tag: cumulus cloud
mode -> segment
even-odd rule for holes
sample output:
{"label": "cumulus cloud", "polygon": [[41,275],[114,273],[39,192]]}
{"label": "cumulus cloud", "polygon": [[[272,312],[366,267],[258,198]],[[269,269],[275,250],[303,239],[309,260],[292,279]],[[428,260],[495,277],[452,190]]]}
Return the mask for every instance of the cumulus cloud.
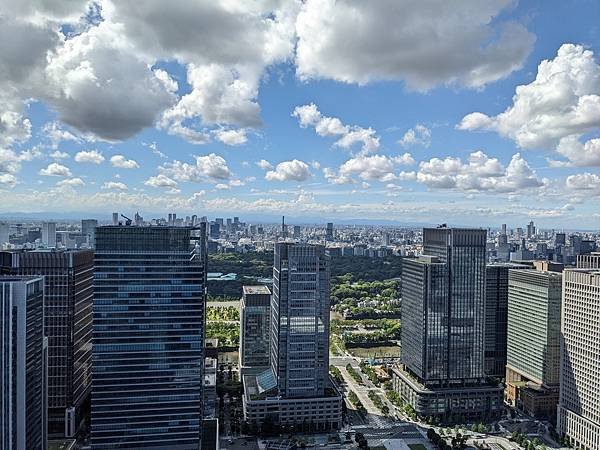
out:
{"label": "cumulus cloud", "polygon": [[69,168],[63,165],[56,163],[51,163],[45,168],[40,170],[39,174],[45,176],[52,176],[69,177],[73,176]]}
{"label": "cumulus cloud", "polygon": [[595,191],[600,192],[600,178],[597,174],[587,173],[577,174],[568,176],[565,183],[566,187],[570,190],[575,191]]}
{"label": "cumulus cloud", "polygon": [[[115,190],[121,190],[123,191],[128,190],[128,186],[124,183],[123,182],[119,182],[109,181],[110,182],[106,182],[102,185],[102,189]],[[147,185],[151,185],[154,186],[154,184],[150,184],[146,182]]]}
{"label": "cumulus cloud", "polygon": [[146,180],[144,184],[149,186],[156,187],[161,187],[176,188],[178,183],[174,180],[168,177],[163,174],[159,174],[159,175],[151,177]]}
{"label": "cumulus cloud", "polygon": [[399,2],[395,0],[372,2],[345,0],[309,0],[304,2],[296,24],[298,39],[296,58],[297,74],[301,79],[326,78],[344,82],[362,84],[379,80],[404,80],[409,89],[426,90],[437,85],[455,83],[469,87],[479,87],[504,77],[521,67],[532,48],[535,37],[519,24],[496,19],[511,4],[512,0],[464,0],[456,3],[443,0],[423,0],[416,2]]}
{"label": "cumulus cloud", "polygon": [[320,136],[329,137],[333,136],[339,138],[333,145],[346,149],[352,148],[354,144],[358,143],[362,144],[362,151],[367,152],[371,152],[375,151],[380,147],[379,138],[371,127],[366,129],[359,126],[353,126],[345,125],[337,118],[333,117],[323,116],[314,103],[311,103],[306,105],[298,106],[294,109],[292,116],[298,119],[301,127],[305,128],[310,126],[315,128],[315,132]]}
{"label": "cumulus cloud", "polygon": [[70,157],[69,153],[57,150],[55,150],[49,154],[50,157],[57,160],[63,159],[67,159]]}
{"label": "cumulus cloud", "polygon": [[0,146],[10,146],[15,143],[27,141],[31,136],[31,122],[20,114],[13,111],[5,111],[0,113]]}
{"label": "cumulus cloud", "polygon": [[134,160],[128,159],[123,155],[115,155],[110,158],[111,165],[114,167],[124,169],[136,169],[140,167],[138,163]]}
{"label": "cumulus cloud", "polygon": [[109,141],[118,141],[123,140],[154,124],[160,113],[176,101],[176,96],[157,74],[149,68],[148,60],[141,60],[138,51],[127,39],[122,39],[123,27],[118,24],[103,22],[97,26],[68,40],[60,47],[50,54],[45,73],[48,81],[54,88],[47,93],[48,100],[62,121],[85,133],[90,133],[99,138]]}
{"label": "cumulus cloud", "polygon": [[77,177],[75,178],[71,178],[62,180],[57,182],[55,186],[64,187],[78,187],[83,186],[86,184],[85,183],[81,178]]}
{"label": "cumulus cloud", "polygon": [[227,180],[233,175],[224,158],[214,153],[202,156],[195,156],[195,164],[184,163],[177,160],[170,163],[166,163],[159,167],[159,172],[178,181],[193,182],[201,182],[219,180]]}
{"label": "cumulus cloud", "polygon": [[45,138],[49,140],[50,144],[53,149],[57,149],[59,144],[64,141],[72,141],[76,142],[80,141],[80,138],[69,131],[64,129],[58,121],[53,121],[45,124],[42,128],[41,133]]}
{"label": "cumulus cloud", "polygon": [[324,168],[324,175],[327,180],[334,184],[343,184],[354,183],[354,176],[358,176],[361,180],[387,182],[396,179],[397,175],[394,173],[396,165],[410,165],[416,163],[410,153],[405,153],[394,157],[390,157],[383,155],[359,155],[348,160],[340,166],[337,173],[329,168]]}
{"label": "cumulus cloud", "polygon": [[464,117],[457,127],[463,130],[492,130],[515,141],[519,147],[527,149],[554,148],[577,166],[598,166],[600,161],[600,147],[597,140],[580,141],[585,134],[596,131],[600,128],[600,66],[595,62],[593,52],[580,45],[564,44],[559,48],[555,59],[542,61],[539,65],[536,77],[530,84],[518,86],[513,97],[513,104],[496,116],[488,116],[480,112],[472,113]]}
{"label": "cumulus cloud", "polygon": [[268,171],[265,175],[265,179],[271,181],[296,181],[300,182],[309,179],[311,176],[309,165],[302,161],[295,159],[294,160],[281,162],[272,170]]}
{"label": "cumulus cloud", "polygon": [[421,162],[416,177],[417,181],[426,185],[431,188],[446,189],[456,189],[468,192],[481,192],[512,193],[532,188],[544,186],[544,180],[540,180],[537,175],[519,153],[513,155],[509,164],[505,167],[495,158],[491,158],[481,151],[477,151],[470,154],[467,162],[463,163],[461,159],[456,157],[436,158]]}
{"label": "cumulus cloud", "polygon": [[105,159],[103,155],[99,151],[95,150],[89,151],[81,151],[76,154],[74,160],[79,163],[84,163],[101,164]]}
{"label": "cumulus cloud", "polygon": [[421,124],[417,124],[414,128],[409,129],[398,142],[402,147],[408,147],[418,145],[425,147],[429,147],[431,143],[431,130],[425,126]]}
{"label": "cumulus cloud", "polygon": [[215,135],[218,140],[228,145],[234,146],[239,145],[245,144],[247,142],[246,129],[231,129],[229,130],[219,130],[215,131]]}
{"label": "cumulus cloud", "polygon": [[272,164],[268,161],[264,159],[259,160],[261,161],[256,162],[256,165],[263,170],[269,170],[273,168]]}

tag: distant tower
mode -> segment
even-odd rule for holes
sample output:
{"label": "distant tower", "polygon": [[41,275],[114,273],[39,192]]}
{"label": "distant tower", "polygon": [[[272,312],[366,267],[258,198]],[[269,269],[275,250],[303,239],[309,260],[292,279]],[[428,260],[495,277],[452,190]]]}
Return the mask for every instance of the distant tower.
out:
{"label": "distant tower", "polygon": [[112,215],[112,224],[114,225],[118,225],[119,221],[119,213],[117,212],[113,212]]}
{"label": "distant tower", "polygon": [[281,230],[282,236],[283,238],[287,238],[287,228],[285,224],[285,216],[282,216],[282,221]]}
{"label": "distant tower", "polygon": [[42,226],[42,242],[45,246],[50,247],[56,247],[56,224],[53,222],[44,222]]}
{"label": "distant tower", "polygon": [[329,241],[333,241],[333,223],[327,223],[326,230],[326,240]]}
{"label": "distant tower", "polygon": [[4,244],[9,243],[9,224],[7,223],[0,223],[0,250]]}

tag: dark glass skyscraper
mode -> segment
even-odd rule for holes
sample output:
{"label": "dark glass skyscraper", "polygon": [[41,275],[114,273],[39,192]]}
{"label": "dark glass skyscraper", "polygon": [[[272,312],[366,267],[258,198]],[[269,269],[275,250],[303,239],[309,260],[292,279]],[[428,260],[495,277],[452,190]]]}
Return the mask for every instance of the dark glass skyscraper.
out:
{"label": "dark glass skyscraper", "polygon": [[394,370],[393,386],[420,416],[463,417],[477,417],[499,414],[502,408],[501,388],[496,385],[489,385],[485,382],[484,365],[485,288],[486,282],[486,231],[477,229],[453,229],[444,227],[423,229],[423,257],[403,260],[402,287],[402,367]]}
{"label": "dark glass skyscraper", "polygon": [[92,410],[92,449],[200,449],[202,418],[203,345],[205,314],[206,240],[205,224],[201,228],[171,227],[105,226],[96,229],[96,253],[94,279],[94,294]]}
{"label": "dark glass skyscraper", "polygon": [[43,275],[45,282],[45,334],[48,338],[48,416],[49,434],[72,437],[87,413],[91,382],[92,316],[93,281],[93,252],[89,250],[62,250],[0,252],[0,272],[18,275]]}
{"label": "dark glass skyscraper", "polygon": [[47,393],[46,378],[47,356],[47,340],[44,336],[44,283],[42,277],[22,277],[0,276],[0,450],[47,450]]}

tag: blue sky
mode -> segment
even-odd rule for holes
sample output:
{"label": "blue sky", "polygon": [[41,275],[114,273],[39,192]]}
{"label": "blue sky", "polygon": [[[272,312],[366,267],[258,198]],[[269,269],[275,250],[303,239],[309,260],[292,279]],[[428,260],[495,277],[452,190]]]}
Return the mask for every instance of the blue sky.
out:
{"label": "blue sky", "polygon": [[34,212],[73,213],[104,216],[116,209],[149,216],[173,210],[185,214],[272,218],[283,213],[300,221],[365,219],[474,225],[523,224],[531,219],[550,228],[595,228],[599,214],[600,168],[600,4],[592,0],[553,1],[467,0],[461,2],[384,0],[371,2],[326,0],[250,2],[145,2],[134,7],[123,2],[74,0],[69,2],[0,1],[0,172],[0,213]]}

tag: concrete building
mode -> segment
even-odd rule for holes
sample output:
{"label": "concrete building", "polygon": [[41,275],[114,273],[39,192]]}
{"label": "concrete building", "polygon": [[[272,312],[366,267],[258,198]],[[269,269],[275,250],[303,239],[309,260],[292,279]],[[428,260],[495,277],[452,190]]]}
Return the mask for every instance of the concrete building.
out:
{"label": "concrete building", "polygon": [[562,277],[560,273],[530,269],[509,270],[507,359],[506,374],[506,397],[508,402],[533,416],[554,419],[558,400],[560,342],[560,330]]}
{"label": "concrete building", "polygon": [[48,432],[51,437],[74,437],[89,412],[89,396],[91,388],[92,307],[93,291],[93,272],[94,258],[92,250],[48,250],[0,252],[0,273],[16,275],[37,275],[45,277],[45,335],[48,339]]}
{"label": "concrete building", "polygon": [[47,357],[47,340],[44,336],[44,282],[42,277],[24,277],[0,276],[0,450],[44,450],[48,449],[47,436],[47,387],[46,383]]}
{"label": "concrete building", "polygon": [[2,249],[4,245],[9,243],[9,232],[10,228],[8,223],[4,223],[0,222],[0,250]]}
{"label": "concrete building", "polygon": [[592,252],[591,254],[581,255],[577,255],[577,268],[581,268],[596,269],[600,268],[600,253],[596,252]]}
{"label": "concrete building", "polygon": [[568,269],[563,272],[563,293],[561,331],[562,337],[561,349],[560,396],[557,418],[557,432],[568,439],[572,447],[587,450],[600,450],[600,392],[599,388],[600,372],[600,272],[595,268],[589,269]]}
{"label": "concrete building", "polygon": [[408,259],[403,262],[402,281],[402,365],[393,369],[393,385],[404,401],[411,405],[419,416],[426,417],[431,416],[447,421],[475,417],[497,417],[502,412],[502,388],[496,383],[488,383],[484,372],[486,253],[486,231],[477,229],[452,229],[443,227],[423,229],[423,256],[417,259]]}
{"label": "concrete building", "polygon": [[56,224],[52,222],[44,222],[42,225],[41,240],[44,246],[51,248],[56,247]]}
{"label": "concrete building", "polygon": [[205,357],[204,370],[203,401],[203,413],[204,419],[216,418],[217,394],[217,358]]}
{"label": "concrete building", "polygon": [[202,223],[200,229],[168,226],[106,226],[96,228],[93,320],[91,443],[94,450],[122,448],[197,450],[201,443],[203,390],[206,254],[206,229]]}
{"label": "concrete building", "polygon": [[330,379],[328,374],[329,356],[330,262],[323,246],[306,244],[278,243],[275,248],[270,326],[270,367],[262,373],[244,376],[244,419],[253,427],[260,428],[272,424],[276,426],[308,431],[324,431],[339,430],[342,425],[342,397]]}
{"label": "concrete building", "polygon": [[95,247],[95,231],[98,226],[98,221],[95,219],[83,219],[81,223],[82,234],[87,237],[90,249]]}
{"label": "concrete building", "polygon": [[243,293],[241,301],[240,318],[240,346],[239,353],[241,374],[245,374],[254,368],[254,372],[264,370],[269,366],[270,359],[270,326],[271,304],[271,293],[267,286],[260,285],[258,286],[243,286]]}

